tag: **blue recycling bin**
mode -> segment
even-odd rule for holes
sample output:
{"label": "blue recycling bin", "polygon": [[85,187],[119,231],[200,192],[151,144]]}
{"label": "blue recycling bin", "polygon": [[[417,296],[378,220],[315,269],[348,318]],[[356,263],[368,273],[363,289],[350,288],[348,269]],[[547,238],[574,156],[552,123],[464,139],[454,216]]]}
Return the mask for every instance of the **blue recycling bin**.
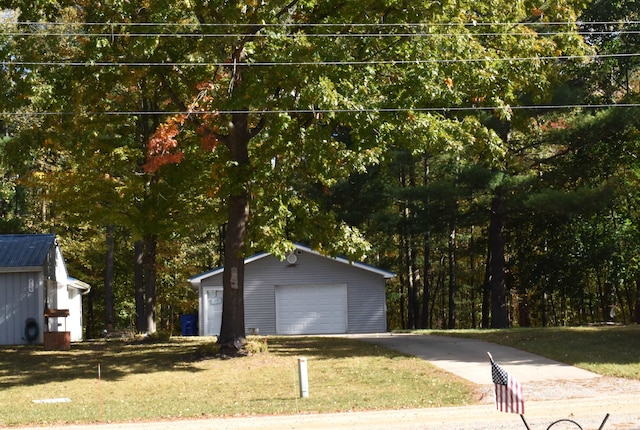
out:
{"label": "blue recycling bin", "polygon": [[181,324],[182,336],[197,336],[197,315],[193,314],[187,314],[181,316]]}

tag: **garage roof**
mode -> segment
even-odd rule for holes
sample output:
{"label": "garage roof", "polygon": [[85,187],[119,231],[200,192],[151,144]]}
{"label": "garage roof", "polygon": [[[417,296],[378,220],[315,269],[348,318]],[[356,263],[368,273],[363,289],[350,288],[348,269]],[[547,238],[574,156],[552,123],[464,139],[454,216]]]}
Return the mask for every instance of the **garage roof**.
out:
{"label": "garage roof", "polygon": [[[320,256],[331,259],[335,261],[375,273],[380,275],[386,279],[394,278],[396,274],[359,262],[352,262],[344,258],[338,257],[328,257],[303,245],[295,244],[295,249]],[[220,267],[193,277],[188,279],[193,287],[197,287],[203,279],[222,273],[225,267]],[[247,264],[271,255],[271,253],[260,253],[253,256],[246,258],[244,262],[246,266]]]}

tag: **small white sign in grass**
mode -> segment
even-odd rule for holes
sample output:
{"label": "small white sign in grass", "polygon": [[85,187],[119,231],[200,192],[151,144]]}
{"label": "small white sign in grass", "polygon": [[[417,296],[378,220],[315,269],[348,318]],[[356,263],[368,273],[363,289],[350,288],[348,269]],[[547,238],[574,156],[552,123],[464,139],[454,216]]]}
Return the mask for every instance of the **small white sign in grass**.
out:
{"label": "small white sign in grass", "polygon": [[49,399],[40,399],[32,400],[33,403],[66,403],[71,402],[71,399],[67,398],[53,398]]}

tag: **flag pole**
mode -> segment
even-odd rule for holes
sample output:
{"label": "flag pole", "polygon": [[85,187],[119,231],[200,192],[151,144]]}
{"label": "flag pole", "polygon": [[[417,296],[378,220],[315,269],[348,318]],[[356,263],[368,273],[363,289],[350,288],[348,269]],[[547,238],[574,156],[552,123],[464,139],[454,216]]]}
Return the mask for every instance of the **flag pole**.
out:
{"label": "flag pole", "polygon": [[527,430],[531,430],[528,424],[525,419],[524,415],[522,414],[520,414],[520,416]]}

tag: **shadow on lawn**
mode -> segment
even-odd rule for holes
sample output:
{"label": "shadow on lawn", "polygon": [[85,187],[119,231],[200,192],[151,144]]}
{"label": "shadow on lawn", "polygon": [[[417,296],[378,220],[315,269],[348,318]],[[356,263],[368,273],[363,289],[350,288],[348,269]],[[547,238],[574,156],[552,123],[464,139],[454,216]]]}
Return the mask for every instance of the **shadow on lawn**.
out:
{"label": "shadow on lawn", "polygon": [[19,385],[42,384],[80,379],[97,380],[99,364],[103,380],[119,380],[129,374],[143,374],[174,369],[178,371],[201,371],[191,363],[195,349],[195,345],[181,343],[161,342],[160,343],[119,341],[88,341],[72,344],[70,351],[44,351],[42,345],[17,346],[0,348],[0,389]]}
{"label": "shadow on lawn", "polygon": [[[25,345],[0,348],[0,389],[21,386],[76,380],[95,381],[98,377],[98,365],[100,365],[102,380],[118,380],[133,374],[149,374],[161,371],[176,371],[199,372],[204,371],[198,365],[199,360],[194,360],[198,347],[202,342],[187,342],[183,340],[158,342],[140,342],[124,340],[111,340],[107,341],[89,341],[71,344],[71,351],[45,351],[42,345]],[[336,337],[267,337],[269,355],[292,357],[306,356],[316,359],[335,359],[378,356],[389,359],[404,357],[402,353],[369,343]]]}

